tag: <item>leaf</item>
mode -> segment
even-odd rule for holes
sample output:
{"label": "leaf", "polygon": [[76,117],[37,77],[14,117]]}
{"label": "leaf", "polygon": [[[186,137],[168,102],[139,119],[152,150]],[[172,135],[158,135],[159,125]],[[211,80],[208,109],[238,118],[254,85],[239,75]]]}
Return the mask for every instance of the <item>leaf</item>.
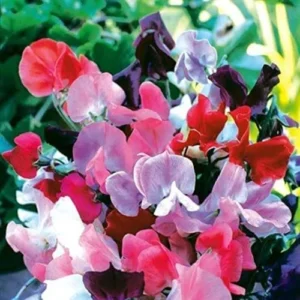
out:
{"label": "leaf", "polygon": [[128,34],[123,34],[120,41],[117,45],[112,45],[107,42],[108,41],[102,40],[95,44],[92,50],[92,57],[93,61],[97,64],[102,72],[108,72],[114,74],[119,72],[130,64],[134,59],[134,48],[132,45],[133,41],[133,37]]}
{"label": "leaf", "polygon": [[218,54],[219,55],[221,56],[225,54],[228,55],[238,47],[244,46],[245,51],[250,43],[254,42],[257,36],[257,32],[255,24],[252,20],[246,20],[243,24],[238,27],[238,28],[234,29],[235,31],[231,38],[228,42],[223,48],[219,49]]}
{"label": "leaf", "polygon": [[95,41],[100,38],[101,30],[101,26],[100,26],[97,24],[89,23],[85,23],[80,29],[77,34],[78,38],[81,43],[82,44]]}
{"label": "leaf", "polygon": [[96,13],[98,11],[102,10],[106,5],[106,1],[104,0],[80,0],[76,1],[68,0],[54,0],[50,1],[53,13],[62,18],[73,19],[73,18],[78,19],[85,19],[93,17]]}
{"label": "leaf", "polygon": [[39,5],[25,5],[24,8],[16,13],[8,12],[1,17],[0,26],[5,29],[11,33],[17,33],[23,31],[32,27],[42,25],[40,24],[48,20],[49,16],[49,10],[46,9],[47,6]]}
{"label": "leaf", "polygon": [[4,136],[0,133],[0,154],[13,148],[13,145],[10,144]]}
{"label": "leaf", "polygon": [[80,43],[75,33],[71,31],[66,27],[63,25],[54,25],[49,31],[48,33],[49,37],[53,39],[58,41],[62,41],[66,43],[70,46],[75,46],[80,45]]}

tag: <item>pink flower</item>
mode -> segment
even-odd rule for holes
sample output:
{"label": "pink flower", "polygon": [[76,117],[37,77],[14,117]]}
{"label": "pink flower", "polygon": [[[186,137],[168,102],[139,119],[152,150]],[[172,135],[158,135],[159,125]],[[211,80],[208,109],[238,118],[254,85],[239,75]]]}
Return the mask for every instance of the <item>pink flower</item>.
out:
{"label": "pink flower", "polygon": [[198,236],[196,243],[196,250],[202,253],[209,249],[210,249],[217,254],[220,261],[221,277],[225,284],[232,293],[237,294],[244,294],[246,290],[232,283],[239,281],[243,269],[252,270],[256,268],[251,251],[251,247],[249,238],[237,228],[231,228],[227,223],[218,223]]}
{"label": "pink flower", "polygon": [[[51,268],[53,267],[63,269],[65,264],[70,263],[71,265],[72,274],[81,274],[87,271],[104,271],[109,268],[111,262],[115,268],[119,269],[121,265],[117,245],[110,237],[106,236],[101,228],[101,224],[96,221],[92,224],[87,225],[83,223],[73,202],[69,197],[62,197],[55,204],[50,214],[53,226],[57,239],[59,247],[57,253],[55,253],[54,260],[60,260],[57,262],[52,262],[47,268],[48,273],[54,272]],[[62,259],[61,255],[64,255]]]}
{"label": "pink flower", "polygon": [[175,132],[173,125],[168,121],[164,121],[157,119],[150,118],[144,120],[135,122],[131,124],[133,131],[128,139],[128,143],[137,160],[137,156],[142,153],[150,156],[154,156],[163,152],[166,150],[173,136],[174,130]]}
{"label": "pink flower", "polygon": [[112,105],[108,110],[108,118],[111,122],[117,126],[119,126],[132,123],[134,121],[139,121],[151,118],[154,118],[160,120],[168,120],[170,110],[169,105],[162,92],[157,86],[150,82],[145,82],[140,85],[139,91],[141,99],[141,108],[135,111],[129,109],[123,106],[117,105]]}
{"label": "pink flower", "polygon": [[175,265],[178,263],[184,264],[185,262],[178,256],[162,245],[157,234],[152,230],[143,230],[136,234],[136,236],[129,234],[126,235],[123,240],[122,253],[123,257],[122,264],[125,271],[134,272],[144,272],[145,288],[145,292],[150,295],[157,295],[165,288],[171,286],[173,280],[177,278],[178,274]]}
{"label": "pink flower", "polygon": [[6,240],[15,252],[21,252],[24,257],[24,262],[27,268],[32,274],[35,277],[42,281],[45,279],[46,267],[48,263],[52,260],[52,255],[56,248],[57,241],[50,216],[50,212],[53,207],[53,203],[48,199],[38,190],[33,190],[31,194],[36,204],[39,215],[38,224],[30,228],[24,228],[23,226],[12,221],[8,224],[6,234]]}
{"label": "pink flower", "polygon": [[115,83],[113,81],[112,75],[108,73],[102,73],[98,72],[91,75],[83,75],[77,78],[70,87],[67,100],[68,114],[74,122],[80,122],[92,116],[96,117],[103,115],[106,109],[109,109],[110,105],[121,105],[125,98],[125,92]]}
{"label": "pink flower", "polygon": [[5,160],[12,165],[17,174],[25,178],[31,179],[35,177],[37,173],[37,167],[33,164],[38,161],[39,155],[39,151],[42,146],[42,143],[40,137],[34,133],[30,132],[26,132],[17,136],[14,140],[17,146],[13,149],[5,152],[2,155]]}
{"label": "pink flower", "polygon": [[80,75],[98,72],[98,66],[83,56],[77,58],[69,47],[64,43],[45,38],[32,43],[30,46],[26,47],[22,55],[19,67],[19,72],[22,83],[34,96],[40,97],[49,95],[54,92],[57,92],[71,85],[74,80]]}
{"label": "pink flower", "polygon": [[125,134],[120,130],[105,122],[98,122],[87,126],[81,130],[73,148],[74,161],[78,171],[82,174],[87,176],[86,180],[89,186],[98,185],[100,186],[101,191],[105,192],[105,183],[106,179],[112,172],[123,171],[130,173],[132,171],[133,163],[132,153],[127,143]]}
{"label": "pink flower", "polygon": [[91,190],[86,184],[84,178],[77,173],[71,173],[62,179],[60,197],[65,196],[69,196],[72,200],[75,205],[77,210],[79,213],[82,220],[86,223],[91,223],[100,215],[101,211],[101,203],[95,202],[95,194]]}
{"label": "pink flower", "polygon": [[166,300],[183,300],[187,299],[192,300],[228,300],[232,299],[230,293],[220,277],[221,273],[218,256],[206,253],[196,261],[193,265],[189,267],[178,264],[176,266],[179,275],[177,280],[173,280],[172,289]]}
{"label": "pink flower", "polygon": [[269,182],[263,185],[259,185],[253,182],[246,183],[246,172],[241,166],[228,162],[227,162],[223,168],[213,188],[212,192],[203,203],[201,207],[201,211],[212,212],[220,208],[221,199],[223,198],[227,199],[227,205],[230,205],[234,212],[241,217],[242,223],[244,225],[251,231],[260,237],[264,237],[274,233],[287,233],[290,229],[288,224],[291,219],[291,213],[288,207],[276,196],[271,194],[271,192],[274,182]]}

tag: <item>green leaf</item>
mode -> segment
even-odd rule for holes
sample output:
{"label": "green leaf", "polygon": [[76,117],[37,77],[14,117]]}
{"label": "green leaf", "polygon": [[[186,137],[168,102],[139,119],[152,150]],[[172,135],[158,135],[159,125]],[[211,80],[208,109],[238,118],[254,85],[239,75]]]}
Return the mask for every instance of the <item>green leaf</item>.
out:
{"label": "green leaf", "polygon": [[13,144],[12,146],[0,132],[0,154],[4,152],[12,149],[13,148]]}
{"label": "green leaf", "polygon": [[100,38],[101,30],[101,26],[100,26],[97,24],[89,23],[85,23],[80,29],[77,34],[78,38],[82,44],[95,41]]}
{"label": "green leaf", "polygon": [[46,8],[46,6],[38,5],[26,5],[22,10],[16,13],[8,12],[1,17],[0,23],[0,27],[1,27],[12,33],[17,33],[23,31],[32,27],[38,26],[42,23],[48,20],[49,16],[49,12]]}
{"label": "green leaf", "polygon": [[80,45],[80,42],[79,42],[75,32],[70,31],[68,28],[63,25],[54,25],[49,31],[48,33],[49,37],[53,39],[58,41],[62,41],[66,43],[70,46],[75,46]]}
{"label": "green leaf", "polygon": [[117,73],[129,65],[134,59],[134,48],[132,45],[133,41],[133,37],[128,34],[123,34],[120,41],[117,45],[112,45],[107,42],[108,41],[102,40],[95,44],[92,51],[92,57],[93,61],[97,64],[102,72],[108,72],[113,74]]}
{"label": "green leaf", "polygon": [[76,1],[70,0],[53,0],[49,3],[51,3],[53,13],[62,18],[73,19],[71,18],[80,19],[85,19],[93,17],[96,13],[98,11],[103,9],[106,5],[106,4],[105,0],[80,0]]}
{"label": "green leaf", "polygon": [[257,36],[257,32],[255,24],[252,20],[247,20],[239,27],[235,29],[235,31],[231,38],[228,42],[224,47],[218,49],[218,55],[220,55],[220,57],[225,54],[228,55],[238,47],[244,46],[244,51],[245,51],[250,43],[252,43],[256,40]]}

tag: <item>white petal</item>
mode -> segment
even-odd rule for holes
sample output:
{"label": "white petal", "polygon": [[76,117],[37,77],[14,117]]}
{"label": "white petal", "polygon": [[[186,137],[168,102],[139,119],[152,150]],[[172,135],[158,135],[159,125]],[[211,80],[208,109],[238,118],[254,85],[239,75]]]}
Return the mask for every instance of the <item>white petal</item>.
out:
{"label": "white petal", "polygon": [[69,249],[70,254],[73,258],[78,256],[81,257],[83,256],[83,249],[79,245],[79,241],[80,237],[84,230],[85,226],[82,221],[77,211],[75,206],[72,201],[69,197],[61,197],[55,205],[51,212],[51,216],[53,224],[54,229],[56,233],[58,241],[61,245]]}
{"label": "white petal", "polygon": [[46,281],[47,287],[45,291],[43,292],[42,297],[43,300],[55,300],[59,299],[66,300],[92,300],[90,293],[86,289],[83,283],[82,276],[77,274],[67,276],[56,280],[52,280]]}

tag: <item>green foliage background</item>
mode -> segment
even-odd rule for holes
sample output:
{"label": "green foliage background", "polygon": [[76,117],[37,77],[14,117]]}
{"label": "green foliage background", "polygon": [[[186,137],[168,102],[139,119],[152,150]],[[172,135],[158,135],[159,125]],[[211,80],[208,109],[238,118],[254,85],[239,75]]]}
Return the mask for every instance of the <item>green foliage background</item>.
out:
{"label": "green foliage background", "polygon": [[[138,0],[134,1],[118,0],[52,0],[36,1],[14,0],[1,0],[0,21],[0,153],[11,148],[15,136],[26,131],[33,131],[43,136],[44,124],[55,123],[65,127],[52,106],[51,99],[39,99],[30,95],[21,83],[18,74],[18,66],[23,49],[34,41],[44,37],[66,42],[78,54],[83,54],[97,63],[101,71],[105,71],[115,74],[134,61],[134,49],[131,45],[139,31],[138,20],[147,14],[160,11],[167,26],[175,40],[182,31],[189,29],[199,30],[199,36],[208,38],[218,51],[220,60],[227,59],[231,65],[242,73],[249,87],[253,85],[264,62],[276,62],[282,71],[281,82],[275,92],[282,109],[300,122],[300,25],[299,21],[300,7],[297,0],[213,0],[209,1],[199,0]],[[4,239],[6,224],[11,220],[17,220],[17,210],[21,207],[16,201],[15,192],[23,184],[1,157],[0,159],[0,272],[16,269],[22,267],[21,257],[12,253]],[[298,129],[288,131],[300,151],[300,133]],[[278,191],[283,194],[286,192],[286,185],[278,186]],[[299,189],[293,192],[300,194]]]}

